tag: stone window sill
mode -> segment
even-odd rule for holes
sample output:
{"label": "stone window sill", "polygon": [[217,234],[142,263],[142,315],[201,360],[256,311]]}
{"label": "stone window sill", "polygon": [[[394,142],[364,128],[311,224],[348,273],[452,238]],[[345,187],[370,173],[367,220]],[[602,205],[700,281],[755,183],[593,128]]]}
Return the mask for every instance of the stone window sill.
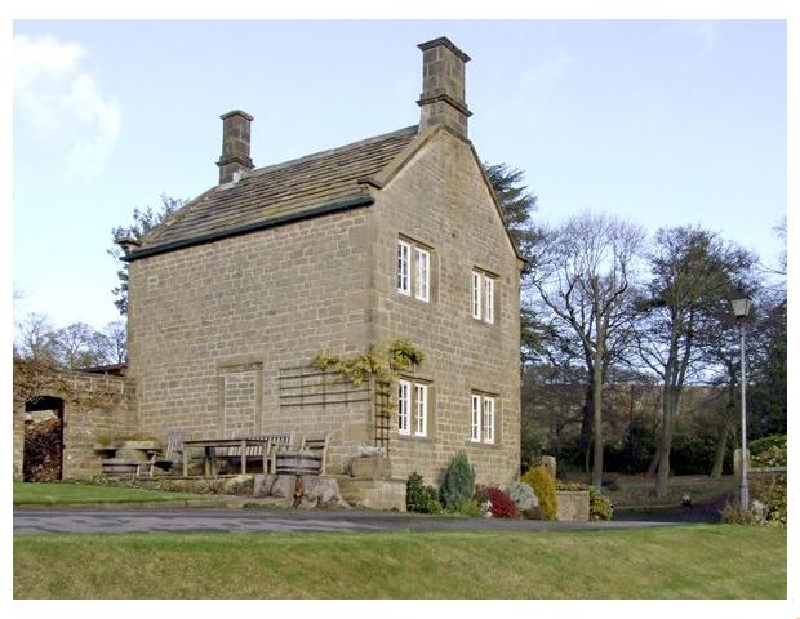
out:
{"label": "stone window sill", "polygon": [[429,435],[423,436],[398,434],[397,436],[398,440],[403,441],[427,443],[432,443],[434,438]]}
{"label": "stone window sill", "polygon": [[489,449],[498,449],[502,446],[496,441],[493,443],[489,443],[467,440],[464,445],[476,448]]}

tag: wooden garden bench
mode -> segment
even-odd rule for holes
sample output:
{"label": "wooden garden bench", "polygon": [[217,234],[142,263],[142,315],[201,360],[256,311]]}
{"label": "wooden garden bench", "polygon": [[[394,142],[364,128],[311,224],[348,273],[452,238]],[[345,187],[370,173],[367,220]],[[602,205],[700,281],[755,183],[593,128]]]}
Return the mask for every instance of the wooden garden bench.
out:
{"label": "wooden garden bench", "polygon": [[155,467],[165,471],[170,471],[175,464],[179,461],[179,457],[182,451],[183,442],[186,437],[186,433],[170,433],[167,438],[167,444],[163,454],[155,453],[146,465],[139,467],[138,475],[142,475],[146,470],[149,471],[149,476],[154,477]]}
{"label": "wooden garden bench", "polygon": [[[252,435],[244,437],[236,437],[256,441],[264,441],[267,443],[263,448],[268,450],[266,454],[268,460],[269,472],[274,472],[275,468],[275,452],[282,449],[291,449],[293,437],[291,433],[270,433],[272,434]],[[215,448],[215,458],[219,458],[227,460],[233,467],[237,467],[241,460],[241,446],[221,447],[218,452]],[[246,461],[254,460],[258,461],[262,461],[262,446],[260,445],[249,445],[245,447],[245,455]]]}
{"label": "wooden garden bench", "polygon": [[329,440],[329,435],[326,433],[316,433],[303,436],[300,447],[300,451],[310,451],[321,455],[319,475],[325,475],[325,467],[326,453]]}

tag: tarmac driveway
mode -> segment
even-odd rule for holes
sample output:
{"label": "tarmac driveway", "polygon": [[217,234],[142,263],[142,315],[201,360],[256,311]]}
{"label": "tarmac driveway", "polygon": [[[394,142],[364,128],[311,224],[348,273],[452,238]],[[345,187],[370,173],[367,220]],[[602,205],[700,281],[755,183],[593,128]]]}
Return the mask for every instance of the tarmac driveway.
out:
{"label": "tarmac driveway", "polygon": [[574,522],[554,522],[481,518],[437,517],[403,513],[352,511],[174,508],[120,509],[15,509],[13,516],[14,534],[71,533],[195,532],[199,533],[252,532],[262,531],[353,532],[367,533],[401,531],[417,532],[432,531],[523,531],[578,530],[596,531],[681,524],[674,521],[621,521],[580,523]]}

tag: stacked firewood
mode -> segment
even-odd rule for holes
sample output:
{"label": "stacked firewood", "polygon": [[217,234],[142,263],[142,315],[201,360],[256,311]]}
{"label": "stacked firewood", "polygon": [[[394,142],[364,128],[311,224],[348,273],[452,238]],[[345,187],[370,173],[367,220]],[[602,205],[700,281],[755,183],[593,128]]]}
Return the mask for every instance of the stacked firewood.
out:
{"label": "stacked firewood", "polygon": [[25,449],[23,463],[23,480],[28,481],[42,482],[59,480],[61,476],[61,461],[62,423],[60,419],[55,418],[34,422],[27,421],[25,431]]}

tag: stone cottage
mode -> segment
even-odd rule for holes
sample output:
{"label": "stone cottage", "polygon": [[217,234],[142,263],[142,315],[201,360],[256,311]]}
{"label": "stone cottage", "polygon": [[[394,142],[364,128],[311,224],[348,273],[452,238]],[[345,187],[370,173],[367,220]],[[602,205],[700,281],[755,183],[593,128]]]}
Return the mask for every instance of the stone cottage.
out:
{"label": "stone cottage", "polygon": [[[465,64],[471,59],[445,37],[423,43],[423,80],[419,124],[276,165],[256,169],[250,154],[251,115],[238,110],[223,115],[219,183],[187,204],[137,245],[124,247],[129,265],[128,380],[134,386],[136,425],[140,431],[164,436],[179,431],[197,439],[276,432],[329,432],[327,472],[339,473],[364,444],[386,448],[393,478],[404,478],[415,470],[433,484],[456,452],[465,450],[481,482],[507,483],[518,475],[520,442],[519,273],[522,263],[509,236],[490,185],[467,130],[470,113],[465,97]],[[396,338],[408,338],[425,355],[424,362],[391,383],[391,414],[376,404],[381,397],[372,383],[351,389],[311,368],[311,360],[318,354],[346,356],[384,350]]]}

